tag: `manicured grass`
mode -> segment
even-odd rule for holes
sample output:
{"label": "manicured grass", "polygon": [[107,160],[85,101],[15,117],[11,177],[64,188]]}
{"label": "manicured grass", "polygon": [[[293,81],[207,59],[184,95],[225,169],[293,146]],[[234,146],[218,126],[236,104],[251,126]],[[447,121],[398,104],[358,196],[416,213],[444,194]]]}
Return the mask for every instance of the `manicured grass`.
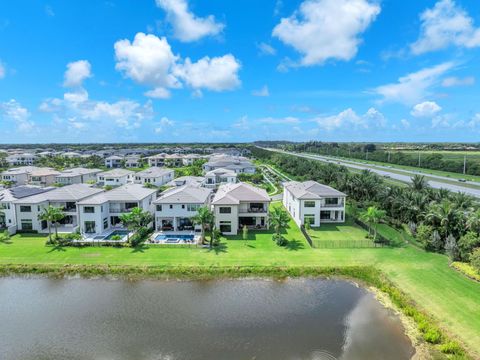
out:
{"label": "manicured grass", "polygon": [[475,357],[480,357],[480,283],[471,280],[449,267],[448,259],[444,255],[429,253],[411,246],[398,248],[350,249],[312,249],[306,242],[297,226],[292,221],[284,236],[290,241],[290,245],[284,248],[277,246],[272,240],[272,231],[250,232],[247,241],[243,240],[241,235],[222,240],[221,245],[213,250],[198,248],[164,248],[160,246],[146,245],[135,249],[102,247],[74,248],[70,247],[58,248],[45,246],[46,236],[30,235],[17,235],[12,238],[11,243],[0,243],[0,264],[50,264],[99,265],[106,264],[144,267],[149,266],[172,267],[178,266],[191,267],[231,266],[238,267],[330,267],[373,266],[379,269],[397,286],[417,302],[418,306],[434,316],[441,326],[463,342],[473,353]]}
{"label": "manicured grass", "polygon": [[342,224],[323,224],[319,227],[313,227],[307,231],[312,240],[313,245],[318,248],[322,248],[327,247],[331,248],[342,247],[372,247],[374,244],[372,240],[366,238],[367,232],[347,218],[346,222]]}

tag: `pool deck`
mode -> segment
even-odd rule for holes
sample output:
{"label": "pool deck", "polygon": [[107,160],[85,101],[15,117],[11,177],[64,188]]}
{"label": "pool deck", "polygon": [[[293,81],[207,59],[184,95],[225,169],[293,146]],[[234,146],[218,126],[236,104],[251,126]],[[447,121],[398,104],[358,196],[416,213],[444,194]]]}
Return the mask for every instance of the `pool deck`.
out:
{"label": "pool deck", "polygon": [[[127,241],[128,237],[129,236],[125,235],[124,236],[121,240],[112,240],[104,239],[107,237],[111,234],[116,231],[127,231],[129,230],[123,227],[113,227],[106,230],[100,234],[82,234],[83,238],[80,240],[73,240],[76,242],[81,242],[104,243],[123,243]],[[133,235],[133,232],[130,232],[128,235]]]}

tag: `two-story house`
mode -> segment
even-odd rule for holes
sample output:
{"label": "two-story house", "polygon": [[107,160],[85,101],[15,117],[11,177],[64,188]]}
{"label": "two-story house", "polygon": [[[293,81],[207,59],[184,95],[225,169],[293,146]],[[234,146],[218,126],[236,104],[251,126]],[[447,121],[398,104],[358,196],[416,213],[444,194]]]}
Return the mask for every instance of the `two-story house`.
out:
{"label": "two-story house", "polygon": [[52,187],[47,188],[27,185],[19,186],[0,190],[0,230],[8,230],[9,234],[14,234],[17,229],[17,218],[15,208],[15,201],[32,196],[44,193],[56,189]]}
{"label": "two-story house", "polygon": [[166,168],[152,167],[139,172],[134,174],[134,183],[141,184],[149,184],[157,186],[161,186],[173,180],[174,176],[174,170]]}
{"label": "two-story house", "polygon": [[210,188],[214,188],[223,184],[233,183],[237,183],[237,173],[232,170],[223,168],[219,168],[207,172],[205,175],[205,179],[204,186]]}
{"label": "two-story house", "polygon": [[67,185],[84,183],[97,182],[97,175],[103,171],[99,169],[92,169],[82,168],[78,168],[73,168],[62,171],[59,175],[56,176],[56,183],[63,185]]}
{"label": "two-story house", "polygon": [[121,225],[120,215],[128,213],[134,208],[138,207],[154,215],[154,207],[153,203],[157,196],[157,190],[146,188],[142,185],[138,184],[126,184],[109,191],[103,192],[85,199],[78,203],[80,220],[80,231],[84,234],[99,234],[113,227]]}
{"label": "two-story house", "polygon": [[129,155],[125,157],[125,168],[138,168],[142,166],[143,165],[142,158],[138,155]]}
{"label": "two-story house", "polygon": [[33,166],[23,166],[21,167],[11,168],[6,170],[1,173],[1,180],[5,182],[12,183],[17,186],[24,185],[28,184],[29,178],[29,174],[34,170],[40,168]]}
{"label": "two-story house", "polygon": [[265,190],[260,188],[255,187],[249,184],[240,182],[235,184],[226,184],[220,186],[212,201],[216,227],[224,234],[229,235],[235,235],[245,226],[254,229],[264,229],[268,228],[268,211],[270,202],[270,198]]}
{"label": "two-story house", "polygon": [[97,174],[97,182],[104,186],[119,186],[127,184],[132,182],[134,178],[134,172],[130,170],[122,169],[113,169],[108,171]]}
{"label": "two-story house", "polygon": [[79,224],[79,215],[77,207],[77,202],[96,194],[103,192],[103,189],[94,188],[84,184],[74,184],[54,189],[50,191],[16,200],[15,205],[17,220],[17,229],[23,231],[37,231],[45,234],[48,230],[48,225],[46,221],[38,219],[43,210],[49,206],[59,207],[63,210],[65,217],[59,221],[59,232],[74,232],[77,228]]}
{"label": "two-story house", "polygon": [[176,178],[166,184],[168,186],[174,187],[178,187],[187,185],[199,187],[203,185],[205,181],[205,177],[193,176],[183,176]]}
{"label": "two-story house", "polygon": [[155,216],[156,226],[157,230],[170,231],[194,230],[194,225],[191,218],[197,214],[198,207],[209,206],[212,190],[196,186],[185,185],[180,187],[172,188],[164,192],[154,203],[156,207]]}
{"label": "two-story house", "polygon": [[124,158],[120,156],[114,155],[108,157],[104,159],[105,167],[110,168],[121,168],[124,160]]}
{"label": "two-story house", "polygon": [[11,166],[29,166],[33,165],[36,161],[37,160],[37,156],[33,154],[27,153],[22,153],[18,154],[13,154],[6,157],[6,162]]}
{"label": "two-story house", "polygon": [[345,221],[345,206],[346,194],[343,193],[329,186],[313,181],[300,182],[292,181],[284,183],[283,204],[297,224],[301,226],[308,222],[314,227],[319,227],[323,223],[330,223],[335,222],[340,223]]}
{"label": "two-story house", "polygon": [[33,170],[28,174],[28,183],[32,185],[43,186],[50,186],[56,182],[56,177],[61,173],[51,168],[37,168]]}
{"label": "two-story house", "polygon": [[165,156],[168,154],[163,153],[147,157],[148,165],[151,167],[161,167],[165,166]]}

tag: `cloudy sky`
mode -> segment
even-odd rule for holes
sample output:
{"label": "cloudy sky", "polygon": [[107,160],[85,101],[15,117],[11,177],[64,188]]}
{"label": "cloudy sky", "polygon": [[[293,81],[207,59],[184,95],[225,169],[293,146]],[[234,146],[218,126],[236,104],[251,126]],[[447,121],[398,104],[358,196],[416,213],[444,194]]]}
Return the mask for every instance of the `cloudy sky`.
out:
{"label": "cloudy sky", "polygon": [[480,141],[480,3],[476,0],[401,1],[395,0],[251,0],[234,1],[214,0],[62,0],[45,2],[38,0],[4,0],[0,4],[0,143],[42,142],[126,142],[247,141],[265,139],[348,141]]}

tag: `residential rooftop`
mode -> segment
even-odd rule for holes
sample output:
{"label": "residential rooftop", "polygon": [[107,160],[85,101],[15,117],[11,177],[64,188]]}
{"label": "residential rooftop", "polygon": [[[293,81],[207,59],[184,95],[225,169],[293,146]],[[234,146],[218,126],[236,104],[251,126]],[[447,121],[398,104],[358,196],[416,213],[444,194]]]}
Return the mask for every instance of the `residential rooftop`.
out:
{"label": "residential rooftop", "polygon": [[103,189],[95,188],[85,184],[74,184],[62,187],[46,192],[40,194],[27,197],[17,200],[17,203],[28,204],[33,204],[40,203],[46,201],[68,201],[75,202],[90,196],[103,192]]}
{"label": "residential rooftop", "polygon": [[174,170],[167,168],[152,167],[135,173],[136,178],[137,177],[160,177],[168,174],[174,171]]}
{"label": "residential rooftop", "polygon": [[329,186],[319,183],[315,181],[308,181],[302,182],[292,181],[284,183],[284,187],[293,194],[296,198],[301,199],[306,199],[310,200],[319,199],[327,197],[343,197],[347,195]]}
{"label": "residential rooftop", "polygon": [[40,194],[56,189],[57,188],[51,187],[41,187],[30,185],[23,185],[15,187],[3,189],[0,190],[0,201],[6,202],[9,201],[13,201]]}
{"label": "residential rooftop", "polygon": [[130,175],[135,173],[133,171],[119,168],[115,169],[103,172],[99,174],[100,176],[109,177],[121,177]]}
{"label": "residential rooftop", "polygon": [[103,192],[83,200],[78,203],[80,205],[97,205],[102,204],[109,201],[127,201],[135,202],[140,201],[149,196],[156,193],[156,189],[145,188],[142,184],[127,184],[118,187],[112,190]]}
{"label": "residential rooftop", "polygon": [[73,168],[62,171],[57,177],[74,177],[83,175],[92,174],[98,173],[103,171],[100,169],[90,169],[78,167],[79,168]]}
{"label": "residential rooftop", "polygon": [[187,204],[192,203],[205,203],[211,194],[211,190],[206,188],[188,185],[169,189],[162,193],[158,199],[153,202],[157,204],[166,203],[170,204],[177,203]]}
{"label": "residential rooftop", "polygon": [[225,184],[220,186],[218,190],[213,199],[212,204],[217,205],[233,205],[238,204],[241,202],[251,202],[255,201],[264,202],[270,201],[270,198],[265,190],[260,188],[255,187],[249,184],[240,182],[235,184]]}

